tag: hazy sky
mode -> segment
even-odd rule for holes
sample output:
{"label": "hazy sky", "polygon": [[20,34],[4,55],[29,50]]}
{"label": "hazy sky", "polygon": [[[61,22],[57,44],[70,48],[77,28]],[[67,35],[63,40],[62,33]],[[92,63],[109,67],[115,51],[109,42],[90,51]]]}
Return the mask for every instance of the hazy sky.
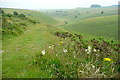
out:
{"label": "hazy sky", "polygon": [[91,4],[99,4],[103,6],[113,5],[118,4],[118,1],[120,0],[0,0],[0,7],[4,7],[15,8],[30,9],[58,9],[69,8],[84,7],[90,7]]}

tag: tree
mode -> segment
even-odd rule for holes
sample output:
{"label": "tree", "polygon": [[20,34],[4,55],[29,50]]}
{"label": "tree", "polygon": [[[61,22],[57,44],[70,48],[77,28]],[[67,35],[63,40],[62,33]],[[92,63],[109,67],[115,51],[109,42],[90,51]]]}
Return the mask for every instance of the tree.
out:
{"label": "tree", "polygon": [[101,11],[101,15],[102,14],[105,12]]}
{"label": "tree", "polygon": [[18,13],[15,11],[12,13],[17,16],[18,16]]}
{"label": "tree", "polygon": [[24,18],[22,17],[27,17],[23,14],[20,14],[19,17]]}
{"label": "tree", "polygon": [[4,10],[0,10],[0,13],[4,14],[5,13]]}
{"label": "tree", "polygon": [[67,24],[67,21],[64,23]]}

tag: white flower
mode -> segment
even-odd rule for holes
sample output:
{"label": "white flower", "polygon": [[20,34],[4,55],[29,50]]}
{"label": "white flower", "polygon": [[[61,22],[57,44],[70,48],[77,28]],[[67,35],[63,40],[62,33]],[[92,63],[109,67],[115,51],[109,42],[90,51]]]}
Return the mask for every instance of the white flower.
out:
{"label": "white flower", "polygon": [[98,50],[95,49],[92,51],[96,52]]}
{"label": "white flower", "polygon": [[65,49],[63,49],[63,52],[66,53],[68,51]]}
{"label": "white flower", "polygon": [[42,50],[42,55],[45,55],[45,50]]}
{"label": "white flower", "polygon": [[89,46],[88,45],[88,50],[91,51],[91,47]]}
{"label": "white flower", "polygon": [[92,64],[91,63],[92,68],[94,68],[96,67]]}
{"label": "white flower", "polygon": [[89,51],[87,50],[89,49],[85,49],[85,52]]}
{"label": "white flower", "polygon": [[54,45],[50,45],[52,46],[48,46],[48,48],[53,49]]}
{"label": "white flower", "polygon": [[87,54],[90,54],[91,51],[89,50],[88,49]]}
{"label": "white flower", "polygon": [[90,54],[91,50],[91,47],[89,45],[87,50],[86,48],[85,51],[88,53],[86,54]]}

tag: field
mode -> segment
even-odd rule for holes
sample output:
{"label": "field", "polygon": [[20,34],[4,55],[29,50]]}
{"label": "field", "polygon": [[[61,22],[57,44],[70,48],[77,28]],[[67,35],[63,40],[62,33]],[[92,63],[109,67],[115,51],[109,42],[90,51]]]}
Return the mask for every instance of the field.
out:
{"label": "field", "polygon": [[[2,14],[3,18],[3,23],[2,30],[1,28],[3,38],[2,41],[2,77],[5,78],[118,78],[119,70],[120,69],[119,64],[118,56],[120,56],[118,53],[120,51],[118,41],[118,21],[117,8],[90,8],[84,9],[80,8],[68,10],[40,10],[43,12],[39,12],[39,10],[30,10],[16,9],[12,9],[8,8],[10,9],[1,9],[5,12]],[[24,17],[21,16],[21,14],[24,14]],[[15,15],[15,13],[16,12],[19,14]],[[105,13],[101,13],[102,10]]]}

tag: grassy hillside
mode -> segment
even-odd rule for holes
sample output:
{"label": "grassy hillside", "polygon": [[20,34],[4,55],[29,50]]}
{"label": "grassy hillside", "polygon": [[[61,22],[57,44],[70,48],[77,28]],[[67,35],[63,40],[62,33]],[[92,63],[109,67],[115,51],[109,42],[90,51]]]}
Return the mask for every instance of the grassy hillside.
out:
{"label": "grassy hillside", "polygon": [[[2,32],[4,36],[3,35],[3,39],[9,37],[9,36],[12,37],[11,35],[14,35],[15,36],[23,33],[26,29],[26,27],[29,27],[31,25],[35,26],[33,25],[38,24],[44,24],[48,26],[50,26],[52,24],[57,24],[58,22],[58,21],[51,17],[40,12],[30,10],[16,9],[10,9],[4,8],[0,10],[1,13],[0,14],[2,13],[2,21],[3,21],[2,25],[2,29],[0,29]],[[17,12],[16,13],[16,14],[13,13]]]}
{"label": "grassy hillside", "polygon": [[[55,20],[55,19],[47,15],[40,12],[30,10],[12,9],[5,9],[4,8],[5,12],[12,14],[13,16],[6,19],[10,24],[12,20],[12,24],[17,22],[16,20],[17,18],[18,22],[22,22],[23,20],[24,19],[18,19],[20,18],[13,15],[13,11],[17,11],[20,15],[21,13],[25,14],[27,18],[33,20],[37,22],[36,24],[31,24],[28,20],[24,20],[24,22],[28,23],[29,24],[25,27],[26,29],[23,33],[17,36],[16,36],[8,35],[10,36],[2,35],[8,37],[2,41],[2,50],[0,50],[3,54],[2,55],[2,77],[5,78],[118,78],[119,64],[118,56],[120,56],[117,51],[120,51],[119,45],[116,41],[112,40],[108,40],[103,38],[97,38],[97,37],[89,39],[79,33],[79,30],[77,32],[77,27],[69,25],[70,26],[65,27],[66,29],[62,27],[54,27],[61,24],[62,23]],[[72,25],[77,25],[79,29],[79,25],[81,24],[86,28],[88,28],[88,24],[90,26],[91,30],[92,31],[87,30],[88,31],[93,35],[92,32],[93,31],[92,26],[96,27],[94,23],[97,21],[98,25],[97,23],[98,28],[93,30],[101,29],[98,27],[103,27],[103,26],[107,27],[112,23],[114,23],[110,25],[116,25],[116,20],[117,16],[110,16],[106,17],[99,17],[88,19],[81,21],[79,21]],[[15,29],[20,27],[16,25],[16,27],[11,28]],[[8,26],[5,25],[5,27],[8,28],[12,26]],[[87,35],[90,33],[86,33]],[[113,18],[112,20],[110,19]],[[62,20],[61,18],[60,21]]]}
{"label": "grassy hillside", "polygon": [[[69,9],[63,9],[49,10],[39,10],[37,11],[42,11],[47,14],[51,16],[59,18],[63,18],[67,20],[64,21],[68,21],[68,24],[80,21],[81,20],[90,18],[95,17],[103,16],[116,15],[118,14],[118,8],[116,7],[109,7],[107,8],[83,8]],[[100,13],[103,11],[103,14]]]}
{"label": "grassy hillside", "polygon": [[109,38],[118,39],[118,16],[117,15],[113,15],[111,16],[107,16],[101,17],[91,18],[79,21],[79,23],[75,23],[70,25],[65,26],[65,29],[72,31],[77,32],[81,34],[83,33],[84,34],[92,35],[98,37],[96,36],[101,37],[99,36]]}
{"label": "grassy hillside", "polygon": [[47,15],[46,15],[43,13],[36,11],[31,10],[17,9],[11,9],[7,8],[9,9],[2,9],[7,13],[11,13],[12,15],[14,11],[18,12],[19,13],[24,13],[27,17],[39,22],[49,24],[53,24],[58,23],[56,22],[58,21],[53,18]]}

